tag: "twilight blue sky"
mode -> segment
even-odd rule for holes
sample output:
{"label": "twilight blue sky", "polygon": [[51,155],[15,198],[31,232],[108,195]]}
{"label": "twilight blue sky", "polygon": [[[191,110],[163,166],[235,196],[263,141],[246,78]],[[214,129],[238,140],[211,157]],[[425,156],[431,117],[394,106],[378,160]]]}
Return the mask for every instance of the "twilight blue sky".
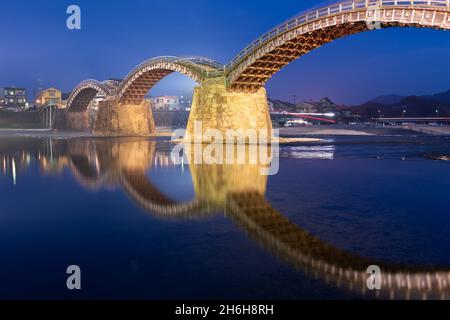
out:
{"label": "twilight blue sky", "polygon": [[[41,81],[44,87],[54,86],[68,92],[80,81],[89,78],[101,80],[109,78],[122,78],[134,67],[145,59],[161,55],[197,55],[209,57],[225,63],[252,41],[276,25],[304,10],[318,4],[322,1],[304,0],[146,0],[112,1],[94,0],[15,0],[2,7],[2,17],[0,21],[2,36],[0,55],[0,86],[25,86],[31,95]],[[294,93],[298,100],[328,96],[339,103],[359,103],[378,95],[391,93],[406,94],[429,94],[450,89],[450,32],[422,29],[392,29],[369,32],[341,39],[316,50],[292,63],[272,78],[267,85],[269,97],[292,101]],[[195,83],[181,75],[170,75],[151,91],[151,95],[188,93]],[[66,28],[66,7],[71,4],[80,5],[82,13],[82,30],[72,32]]]}

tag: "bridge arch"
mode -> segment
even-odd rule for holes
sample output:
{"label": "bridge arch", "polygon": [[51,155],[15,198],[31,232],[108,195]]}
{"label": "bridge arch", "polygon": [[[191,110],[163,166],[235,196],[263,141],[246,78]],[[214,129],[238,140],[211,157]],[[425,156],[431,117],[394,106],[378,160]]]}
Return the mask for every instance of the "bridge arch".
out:
{"label": "bridge arch", "polygon": [[216,72],[223,70],[223,65],[219,63],[209,59],[201,57],[188,57],[184,58],[167,56],[163,56],[150,59],[140,64],[127,75],[120,85],[117,92],[118,103],[140,104],[149,90],[158,82],[168,75],[174,72],[180,73],[194,80],[199,84]]}
{"label": "bridge arch", "polygon": [[70,112],[82,112],[86,111],[89,105],[94,98],[99,94],[106,96],[113,95],[115,90],[116,82],[112,80],[108,80],[103,82],[98,82],[100,81],[90,79],[83,81],[77,85],[71,93],[68,99],[67,106],[67,110]]}
{"label": "bridge arch", "polygon": [[445,30],[450,29],[450,1],[446,0],[357,0],[353,1],[339,1],[333,5],[327,6],[301,14],[278,26],[256,40],[239,53],[226,67],[227,80],[232,90],[254,92],[263,86],[271,77],[285,66],[305,54],[333,40],[354,34],[378,28],[401,27],[422,27]]}

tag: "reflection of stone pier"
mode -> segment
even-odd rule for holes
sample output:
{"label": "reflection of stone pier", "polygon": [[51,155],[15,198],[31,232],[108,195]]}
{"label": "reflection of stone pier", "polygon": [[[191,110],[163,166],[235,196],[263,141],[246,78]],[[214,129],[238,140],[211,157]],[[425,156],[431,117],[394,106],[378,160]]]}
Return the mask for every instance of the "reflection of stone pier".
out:
{"label": "reflection of stone pier", "polygon": [[[194,145],[189,143],[184,145],[184,153],[188,161],[195,191],[197,198],[225,209],[228,194],[236,192],[257,192],[261,194],[265,193],[268,176],[261,174],[266,165],[261,164],[257,159],[250,161],[254,146],[246,145],[234,145],[232,149],[227,149],[225,145],[219,144],[215,146],[217,153],[212,155],[206,151],[209,147],[205,145]],[[212,161],[219,164],[208,164]],[[201,160],[197,157],[199,152]],[[226,163],[220,164],[220,160]],[[197,165],[196,162],[202,162]]]}

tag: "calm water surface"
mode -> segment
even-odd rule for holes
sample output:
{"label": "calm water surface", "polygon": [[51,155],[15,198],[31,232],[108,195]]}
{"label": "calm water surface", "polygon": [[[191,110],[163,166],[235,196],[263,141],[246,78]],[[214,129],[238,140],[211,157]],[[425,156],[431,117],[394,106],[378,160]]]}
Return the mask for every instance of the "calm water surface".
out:
{"label": "calm water surface", "polygon": [[[0,139],[0,258],[0,298],[22,298],[205,299],[294,299],[450,298],[450,182],[450,162],[436,159],[450,154],[450,139],[441,137],[388,137],[328,138],[322,143],[283,145],[280,151],[280,169],[277,175],[266,177],[261,175],[257,164],[225,165],[203,165],[175,164],[171,156],[172,144],[141,139],[56,139],[24,137]],[[392,276],[377,295],[365,288],[365,269],[371,264],[378,264],[384,273]],[[82,290],[74,292],[66,289],[66,267],[72,264],[80,265],[82,272]]]}

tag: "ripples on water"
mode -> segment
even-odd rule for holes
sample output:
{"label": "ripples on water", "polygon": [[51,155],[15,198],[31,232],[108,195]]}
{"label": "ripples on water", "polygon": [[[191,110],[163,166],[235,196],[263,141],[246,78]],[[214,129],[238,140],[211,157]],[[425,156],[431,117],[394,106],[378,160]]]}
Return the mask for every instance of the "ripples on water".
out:
{"label": "ripples on water", "polygon": [[[450,229],[449,205],[450,169],[448,161],[431,161],[450,155],[449,139],[440,137],[345,137],[325,139],[322,143],[283,145],[280,150],[280,172],[274,176],[261,176],[259,164],[213,165],[174,164],[170,144],[139,139],[61,139],[13,138],[0,140],[0,157],[3,174],[0,178],[0,252],[2,256],[0,298],[7,298],[227,298],[284,298],[288,299],[335,298],[448,298],[450,294],[450,265],[448,236]],[[380,265],[385,274],[384,290],[375,295],[365,289],[366,267],[374,263]],[[71,293],[65,290],[65,267],[70,264],[79,264],[83,273],[83,293]]]}
{"label": "ripples on water", "polygon": [[281,146],[281,156],[287,158],[310,159],[308,158],[327,159],[333,159],[335,156],[340,157],[346,157],[386,159],[399,159],[403,160],[410,159],[425,159],[440,160],[447,161],[450,157],[450,139],[447,137],[434,137],[426,136],[418,137],[398,136],[382,137],[341,137],[333,139],[327,139],[315,145],[299,146]]}

